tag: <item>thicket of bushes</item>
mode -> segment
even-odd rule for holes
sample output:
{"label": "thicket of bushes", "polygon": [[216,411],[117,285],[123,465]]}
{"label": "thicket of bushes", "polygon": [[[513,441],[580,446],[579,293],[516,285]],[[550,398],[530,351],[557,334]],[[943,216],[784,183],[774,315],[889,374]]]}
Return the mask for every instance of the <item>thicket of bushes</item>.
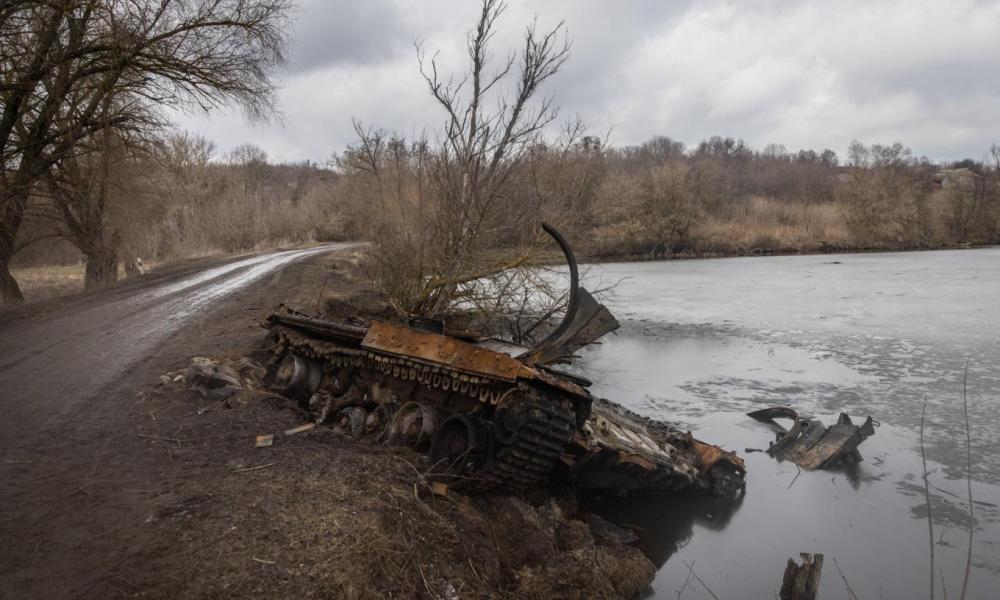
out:
{"label": "thicket of bushes", "polygon": [[[170,137],[144,153],[130,155],[112,163],[111,171],[97,179],[107,180],[110,188],[91,233],[114,255],[114,259],[122,262],[141,257],[146,261],[171,260],[213,254],[231,254],[292,244],[344,239],[344,208],[337,198],[337,173],[323,166],[309,163],[293,164],[271,164],[263,151],[251,144],[239,147],[224,155],[218,153],[211,141],[183,134]],[[53,198],[43,193],[33,198],[28,221],[18,236],[23,249],[15,256],[15,266],[76,263],[82,259],[80,244],[53,203]],[[93,202],[85,202],[86,212],[75,206],[73,211],[94,213]],[[88,169],[84,167],[80,179],[92,186]]]}
{"label": "thicket of bushes", "polygon": [[[989,162],[963,161],[959,164],[935,164],[899,145],[852,145],[844,165],[831,150],[790,153],[775,145],[758,151],[733,138],[710,138],[692,149],[662,136],[637,146],[607,147],[599,140],[584,136],[540,145],[525,157],[507,194],[511,197],[504,210],[553,220],[573,236],[575,244],[593,257],[662,257],[761,253],[933,248],[956,245],[1000,243],[1000,147],[992,147]],[[406,195],[418,191],[417,185],[389,186],[358,185],[372,174],[352,167],[349,159],[340,161],[341,188],[351,192],[336,195],[347,214],[353,214],[349,234],[362,237],[379,236],[378,222],[357,217],[373,206],[389,212],[402,205],[410,207],[404,213],[416,219],[418,202]],[[424,145],[397,139],[387,147],[403,148],[406,159],[390,158],[387,149],[381,159],[401,181],[420,181],[422,164],[407,153]]]}
{"label": "thicket of bushes", "polygon": [[[639,255],[657,257],[679,254],[725,254],[759,252],[791,252],[872,249],[930,248],[959,244],[990,244],[1000,242],[1000,161],[988,166],[967,160],[963,169],[933,164],[925,158],[916,158],[898,143],[892,146],[852,144],[846,166],[841,166],[833,151],[788,153],[778,146],[755,151],[735,140],[714,138],[685,153],[681,145],[659,138],[638,147],[603,152],[604,176],[593,192],[594,221],[592,251],[601,256]],[[995,146],[990,156],[1000,157]]]}

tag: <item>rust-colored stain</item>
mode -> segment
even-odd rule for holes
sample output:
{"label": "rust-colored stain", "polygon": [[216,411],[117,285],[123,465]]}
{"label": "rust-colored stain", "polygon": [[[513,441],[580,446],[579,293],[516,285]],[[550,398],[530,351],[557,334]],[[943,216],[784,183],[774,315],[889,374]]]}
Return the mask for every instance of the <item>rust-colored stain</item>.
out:
{"label": "rust-colored stain", "polygon": [[373,322],[361,344],[365,348],[404,355],[410,358],[448,366],[471,374],[485,374],[501,379],[513,381],[519,377],[534,378],[534,371],[508,355],[485,349],[452,337],[415,329],[401,324],[385,322]]}
{"label": "rust-colored stain", "polygon": [[734,453],[725,451],[717,446],[706,444],[692,437],[690,439],[691,447],[696,455],[703,470],[707,471],[720,461],[724,459],[741,469],[745,468],[743,460]]}
{"label": "rust-colored stain", "polygon": [[508,355],[475,345],[453,337],[420,330],[402,324],[376,321],[371,326],[361,344],[365,348],[402,355],[408,358],[435,364],[445,365],[460,371],[475,375],[486,375],[505,380],[533,379],[578,396],[588,396],[587,392],[580,386],[542,370],[531,367]]}

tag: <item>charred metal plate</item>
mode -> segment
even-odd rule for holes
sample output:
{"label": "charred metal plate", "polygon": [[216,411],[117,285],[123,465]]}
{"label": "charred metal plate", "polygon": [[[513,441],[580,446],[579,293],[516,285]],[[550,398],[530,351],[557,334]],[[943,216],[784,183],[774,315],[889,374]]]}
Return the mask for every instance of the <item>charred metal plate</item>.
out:
{"label": "charred metal plate", "polygon": [[555,388],[579,397],[586,398],[590,396],[589,392],[579,385],[573,382],[551,373],[549,373],[542,369],[535,369],[522,365],[519,376],[526,379],[534,379]]}
{"label": "charred metal plate", "polygon": [[706,472],[713,468],[717,464],[721,461],[729,462],[739,469],[745,470],[745,466],[743,460],[734,453],[725,450],[717,446],[705,443],[690,436],[690,445],[692,450],[698,458],[698,462],[702,469]]}
{"label": "charred metal plate", "polygon": [[[837,423],[829,427],[821,423],[818,419],[801,417],[795,410],[788,407],[772,407],[748,413],[748,415],[762,422],[768,423],[778,430],[778,439],[768,448],[768,453],[779,460],[790,460],[802,468],[807,470],[824,469],[842,460],[861,461],[862,457],[856,448],[867,438],[874,434],[874,420],[869,416],[861,426],[854,425],[847,413],[841,413]],[[792,419],[793,426],[788,431],[774,420],[778,418]]]}
{"label": "charred metal plate", "polygon": [[319,337],[344,342],[352,346],[357,344],[357,340],[362,339],[366,332],[365,328],[335,321],[307,316],[284,306],[280,305],[266,318],[271,324],[278,324]]}
{"label": "charred metal plate", "polygon": [[873,422],[870,416],[860,427],[854,425],[846,413],[842,413],[839,422],[829,428],[816,444],[803,454],[798,464],[807,469],[823,469],[843,459],[860,461],[862,456],[856,451],[861,442],[874,433]]}
{"label": "charred metal plate", "polygon": [[[674,493],[681,491],[730,494],[742,487],[746,471],[742,459],[732,453],[697,440],[690,435],[664,424],[652,421],[598,397],[593,404],[592,411],[581,431],[574,437],[573,446],[577,449],[576,456],[564,461],[580,485],[597,489],[612,490],[616,493],[640,491],[647,493]],[[729,477],[724,487],[718,483],[722,475]]]}
{"label": "charred metal plate", "polygon": [[575,313],[566,317],[570,320],[562,325],[563,331],[552,340],[548,340],[531,351],[523,360],[528,364],[547,364],[567,361],[575,351],[589,344],[620,327],[619,323],[605,306],[596,301],[586,289],[580,287],[577,291],[579,304]]}
{"label": "charred metal plate", "polygon": [[409,358],[447,366],[472,374],[482,374],[501,379],[512,381],[519,377],[534,378],[534,371],[508,355],[477,346],[449,336],[414,329],[402,324],[376,321],[372,323],[360,346],[368,349],[391,353]]}

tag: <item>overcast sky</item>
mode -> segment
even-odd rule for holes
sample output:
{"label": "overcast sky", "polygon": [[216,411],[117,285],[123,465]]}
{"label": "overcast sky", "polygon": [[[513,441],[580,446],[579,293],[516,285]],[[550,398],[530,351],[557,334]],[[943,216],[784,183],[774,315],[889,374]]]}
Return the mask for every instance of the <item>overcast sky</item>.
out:
{"label": "overcast sky", "polygon": [[[900,142],[933,159],[981,158],[991,143],[1000,141],[1000,1],[916,0],[876,2],[864,0],[699,2],[655,0],[550,0],[543,2],[511,0],[493,47],[499,56],[517,44],[525,26],[536,16],[544,29],[564,20],[572,46],[570,60],[545,90],[555,96],[563,116],[580,116],[592,131],[617,144],[636,144],[654,135],[666,135],[692,145],[713,134],[741,138],[758,148],[770,143],[784,144],[789,150],[833,148],[843,159],[852,138],[868,143]],[[351,118],[405,134],[438,126],[443,119],[419,75],[413,41],[421,41],[429,51],[440,51],[442,64],[460,74],[465,36],[477,17],[477,3],[465,0],[302,0],[295,21],[289,64],[281,73],[280,123],[248,125],[238,111],[177,117],[179,126],[209,137],[224,150],[247,141],[263,147],[275,161],[325,160],[352,141]]]}

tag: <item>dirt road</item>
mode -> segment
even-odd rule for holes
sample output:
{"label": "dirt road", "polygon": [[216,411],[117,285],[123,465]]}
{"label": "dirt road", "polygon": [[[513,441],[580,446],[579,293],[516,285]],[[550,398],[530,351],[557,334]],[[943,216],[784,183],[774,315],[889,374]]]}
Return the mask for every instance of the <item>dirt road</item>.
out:
{"label": "dirt road", "polygon": [[316,248],[269,253],[203,268],[178,268],[98,293],[0,315],[0,541],[0,598],[104,596],[110,590],[128,588],[127,584],[108,579],[133,548],[144,545],[142,524],[171,494],[170,483],[160,480],[159,463],[166,455],[158,448],[155,459],[149,455],[149,444],[135,433],[158,419],[144,403],[136,401],[136,391],[156,381],[156,375],[180,363],[188,354],[219,349],[236,334],[244,334],[286,290],[287,271],[304,270],[317,256],[346,248],[352,244],[334,244]]}
{"label": "dirt road", "polygon": [[107,294],[88,298],[82,307],[70,306],[54,315],[35,316],[0,325],[0,410],[4,416],[0,429],[0,445],[17,440],[16,434],[64,420],[80,410],[80,402],[92,397],[101,387],[122,377],[131,365],[149,356],[164,339],[191,323],[192,318],[211,308],[215,301],[295,262],[345,246],[339,245],[264,254],[189,273],[157,278],[154,283],[124,292],[112,290]]}

